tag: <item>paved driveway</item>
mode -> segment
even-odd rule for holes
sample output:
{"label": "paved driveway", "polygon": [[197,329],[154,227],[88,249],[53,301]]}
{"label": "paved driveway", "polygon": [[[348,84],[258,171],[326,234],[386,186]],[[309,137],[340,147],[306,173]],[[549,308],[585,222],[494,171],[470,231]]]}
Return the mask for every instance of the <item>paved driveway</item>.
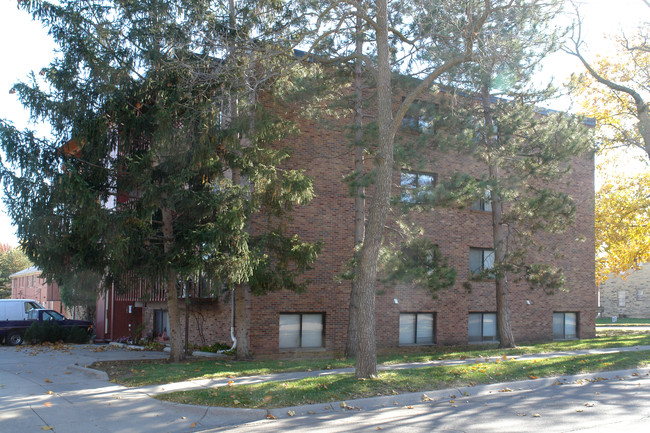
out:
{"label": "paved driveway", "polygon": [[136,352],[102,346],[69,346],[70,350],[57,350],[34,348],[29,346],[9,347],[0,345],[0,433],[23,433],[42,432],[51,427],[50,431],[62,433],[98,433],[188,432],[203,428],[215,427],[257,420],[265,416],[265,412],[256,411],[250,412],[227,409],[210,409],[172,404],[158,401],[141,392],[135,392],[111,383],[74,366],[84,366],[98,360],[165,358],[166,354],[155,352]]}

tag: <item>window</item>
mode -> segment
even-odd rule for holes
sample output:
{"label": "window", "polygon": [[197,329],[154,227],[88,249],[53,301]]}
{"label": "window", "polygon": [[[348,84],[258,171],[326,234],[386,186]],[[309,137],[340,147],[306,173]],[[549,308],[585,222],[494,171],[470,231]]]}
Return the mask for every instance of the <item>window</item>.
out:
{"label": "window", "polygon": [[418,344],[429,345],[434,344],[434,313],[401,313],[399,319],[399,344],[402,345]]}
{"label": "window", "polygon": [[556,311],[553,315],[553,339],[573,339],[577,338],[577,313],[573,312],[562,312],[558,313]]}
{"label": "window", "polygon": [[469,208],[472,210],[487,212],[492,212],[491,202],[491,198],[490,191],[486,190],[483,198],[481,198],[472,204]]}
{"label": "window", "polygon": [[314,348],[323,347],[323,314],[317,313],[298,313],[294,314],[280,314],[279,333],[279,345],[280,349],[289,348]]}
{"label": "window", "polygon": [[416,100],[411,105],[408,111],[402,119],[402,126],[403,128],[418,132],[430,133],[434,131],[435,123],[435,117],[438,110],[438,104],[424,102],[426,101]]}
{"label": "window", "polygon": [[154,337],[161,338],[165,341],[168,337],[169,321],[168,315],[168,311],[159,309],[154,311]]}
{"label": "window", "polygon": [[626,292],[624,291],[619,291],[618,294],[618,306],[621,307],[625,307],[626,301]]}
{"label": "window", "polygon": [[494,249],[470,248],[470,274],[477,274],[485,270],[493,269],[494,265]]}
{"label": "window", "polygon": [[637,294],[636,297],[637,301],[639,301],[643,300],[643,290],[637,290]]}
{"label": "window", "polygon": [[427,173],[403,171],[401,173],[400,185],[402,193],[401,196],[401,201],[409,203],[420,203],[424,201],[428,193],[425,188],[435,186],[436,180],[436,175],[432,173]]}
{"label": "window", "polygon": [[468,323],[468,342],[493,342],[497,341],[497,326],[496,313],[470,313]]}

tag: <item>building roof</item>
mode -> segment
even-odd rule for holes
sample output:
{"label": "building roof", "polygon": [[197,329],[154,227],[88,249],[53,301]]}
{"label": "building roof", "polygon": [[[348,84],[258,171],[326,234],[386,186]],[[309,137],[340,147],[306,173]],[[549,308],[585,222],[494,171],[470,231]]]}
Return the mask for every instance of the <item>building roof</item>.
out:
{"label": "building roof", "polygon": [[16,278],[24,276],[26,276],[34,274],[40,274],[41,270],[35,266],[31,266],[31,267],[24,269],[9,276],[9,278]]}

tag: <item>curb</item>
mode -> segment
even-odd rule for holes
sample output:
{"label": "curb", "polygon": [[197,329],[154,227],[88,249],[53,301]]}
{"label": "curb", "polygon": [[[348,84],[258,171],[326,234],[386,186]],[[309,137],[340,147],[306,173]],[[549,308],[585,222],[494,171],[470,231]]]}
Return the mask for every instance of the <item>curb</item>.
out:
{"label": "curb", "polygon": [[435,390],[343,401],[269,409],[268,413],[277,419],[323,414],[339,413],[343,414],[419,405],[444,403],[452,404],[480,396],[502,392],[515,393],[552,386],[562,386],[574,384],[581,381],[620,380],[627,380],[650,375],[650,368],[639,368],[641,369],[621,370],[589,373],[567,376],[559,376],[510,382],[503,382],[492,384]]}
{"label": "curb", "polygon": [[109,377],[107,373],[103,371],[98,370],[73,364],[66,367],[66,370],[76,371],[81,373],[86,376],[95,378],[101,380],[109,381]]}

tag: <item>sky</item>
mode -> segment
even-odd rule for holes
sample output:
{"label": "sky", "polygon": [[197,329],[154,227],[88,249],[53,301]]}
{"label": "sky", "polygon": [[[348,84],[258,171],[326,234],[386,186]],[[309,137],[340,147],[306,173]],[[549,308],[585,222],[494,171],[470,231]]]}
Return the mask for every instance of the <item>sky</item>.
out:
{"label": "sky", "polygon": [[[53,59],[55,46],[40,23],[32,21],[30,16],[16,8],[16,0],[0,0],[0,48],[0,58],[2,62],[0,69],[0,118],[8,120],[21,129],[34,126],[29,124],[29,113],[25,111],[15,96],[9,93],[14,83],[20,80],[25,80],[30,71],[38,71]],[[606,54],[609,43],[604,39],[604,35],[617,33],[622,30],[631,32],[644,20],[650,21],[650,9],[646,7],[642,0],[582,0],[577,2],[581,7],[581,13],[584,19],[583,32],[586,43],[585,52],[589,58],[594,58],[597,53]],[[546,60],[540,76],[542,80],[553,78],[556,85],[564,83],[573,72],[582,72],[582,67],[576,59],[564,53],[557,53]],[[15,246],[19,243],[10,219],[6,214],[4,203],[0,203],[0,243]],[[566,100],[560,102],[556,109],[571,110]],[[5,198],[0,191],[0,198]]]}

